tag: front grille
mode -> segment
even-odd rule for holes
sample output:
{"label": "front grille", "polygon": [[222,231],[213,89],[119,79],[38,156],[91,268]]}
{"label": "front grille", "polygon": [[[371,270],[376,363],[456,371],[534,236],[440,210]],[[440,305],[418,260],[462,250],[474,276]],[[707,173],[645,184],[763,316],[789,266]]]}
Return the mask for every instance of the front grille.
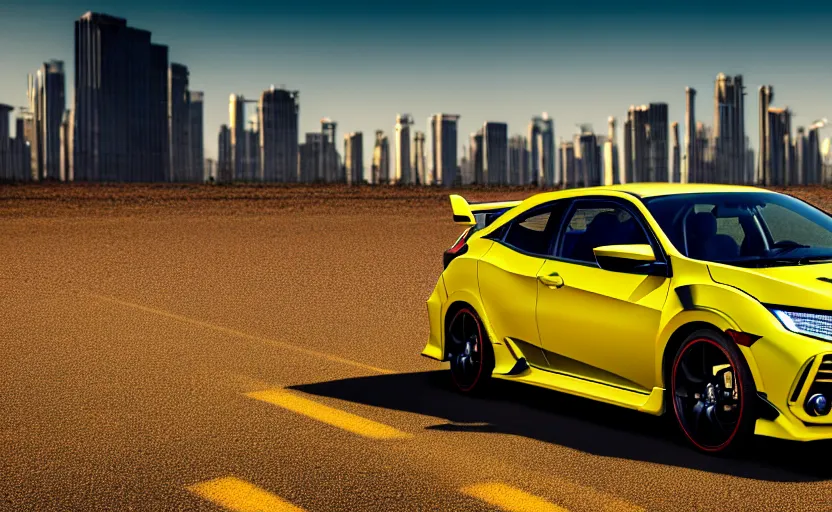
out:
{"label": "front grille", "polygon": [[832,354],[824,355],[812,382],[809,386],[809,389],[805,396],[807,400],[814,395],[819,393],[825,395],[828,399],[832,399]]}

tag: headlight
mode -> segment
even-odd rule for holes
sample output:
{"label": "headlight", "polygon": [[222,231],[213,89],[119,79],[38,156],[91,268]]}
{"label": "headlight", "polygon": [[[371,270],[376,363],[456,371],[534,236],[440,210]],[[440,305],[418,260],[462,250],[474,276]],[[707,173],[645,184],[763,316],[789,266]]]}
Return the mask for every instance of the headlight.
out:
{"label": "headlight", "polygon": [[813,313],[802,311],[792,311],[781,309],[771,309],[772,313],[776,316],[787,329],[793,332],[823,339],[828,341],[832,341],[832,314],[818,313]]}

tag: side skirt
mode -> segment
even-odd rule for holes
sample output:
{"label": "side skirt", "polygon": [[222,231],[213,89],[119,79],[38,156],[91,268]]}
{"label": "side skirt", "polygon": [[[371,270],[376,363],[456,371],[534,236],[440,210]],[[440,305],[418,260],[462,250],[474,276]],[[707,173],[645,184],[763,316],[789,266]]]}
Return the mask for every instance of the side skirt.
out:
{"label": "side skirt", "polygon": [[661,415],[664,411],[664,388],[654,387],[650,393],[637,392],[596,382],[532,367],[518,375],[493,374],[494,378],[523,383],[623,407],[654,415]]}

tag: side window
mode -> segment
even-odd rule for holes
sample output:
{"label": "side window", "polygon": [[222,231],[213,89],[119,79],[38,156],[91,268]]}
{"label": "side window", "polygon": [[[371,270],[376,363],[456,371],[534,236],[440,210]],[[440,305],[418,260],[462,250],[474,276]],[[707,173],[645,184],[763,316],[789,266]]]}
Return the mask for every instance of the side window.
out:
{"label": "side window", "polygon": [[541,255],[548,255],[554,233],[559,226],[564,207],[564,203],[555,203],[546,207],[535,209],[518,217],[507,226],[508,230],[504,239],[505,243],[523,252]]}
{"label": "side window", "polygon": [[576,208],[570,218],[560,244],[560,256],[567,259],[586,262],[596,263],[593,248],[609,245],[634,244],[645,244],[649,243],[647,235],[637,221],[626,209],[613,204],[601,206],[590,205]]}
{"label": "side window", "polygon": [[742,226],[738,217],[722,217],[717,219],[717,235],[726,235],[732,238],[737,245],[741,247],[746,235],[743,226]]}

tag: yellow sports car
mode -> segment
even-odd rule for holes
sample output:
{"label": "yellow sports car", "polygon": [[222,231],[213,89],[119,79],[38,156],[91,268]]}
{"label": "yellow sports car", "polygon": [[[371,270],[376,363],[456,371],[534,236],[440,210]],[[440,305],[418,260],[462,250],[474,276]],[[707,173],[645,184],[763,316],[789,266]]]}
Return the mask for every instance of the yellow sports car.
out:
{"label": "yellow sports car", "polygon": [[460,392],[478,392],[493,378],[523,382],[653,414],[672,414],[685,437],[700,451],[719,452],[737,447],[754,434],[801,441],[832,439],[832,219],[827,213],[791,196],[749,187],[702,185],[636,184],[541,193],[523,201],[471,204],[457,194],[450,197],[455,222],[469,226],[444,256],[445,269],[427,303],[431,334],[422,355],[450,363],[451,380]]}

